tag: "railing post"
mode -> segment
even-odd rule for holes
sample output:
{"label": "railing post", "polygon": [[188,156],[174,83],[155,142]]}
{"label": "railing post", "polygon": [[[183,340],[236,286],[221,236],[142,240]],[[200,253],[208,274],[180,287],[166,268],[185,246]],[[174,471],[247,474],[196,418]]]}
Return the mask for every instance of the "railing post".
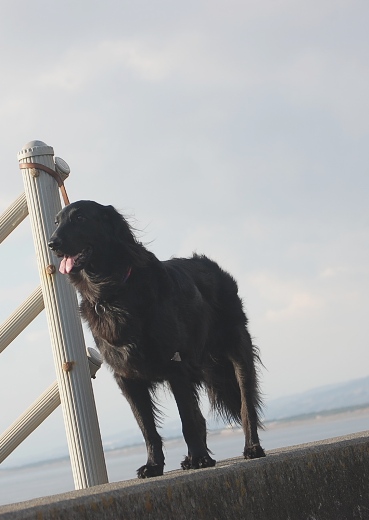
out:
{"label": "railing post", "polygon": [[29,163],[29,168],[22,169],[23,178],[36,253],[55,366],[75,486],[76,490],[108,482],[100,433],[91,382],[82,327],[78,310],[77,298],[74,290],[64,277],[60,276],[54,265],[56,261],[47,245],[49,238],[54,230],[55,215],[61,210],[60,196],[56,180],[43,170],[32,168],[32,163],[37,163],[55,170],[53,148],[40,141],[31,141],[18,153],[19,163]]}

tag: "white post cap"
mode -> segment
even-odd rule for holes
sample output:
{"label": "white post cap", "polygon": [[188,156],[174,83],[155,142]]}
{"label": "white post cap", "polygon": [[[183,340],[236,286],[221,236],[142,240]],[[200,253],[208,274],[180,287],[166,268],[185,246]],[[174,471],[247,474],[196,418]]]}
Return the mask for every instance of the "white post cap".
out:
{"label": "white post cap", "polygon": [[26,144],[18,154],[18,161],[30,157],[45,155],[54,155],[54,151],[53,147],[47,145],[43,142],[38,140],[33,140]]}

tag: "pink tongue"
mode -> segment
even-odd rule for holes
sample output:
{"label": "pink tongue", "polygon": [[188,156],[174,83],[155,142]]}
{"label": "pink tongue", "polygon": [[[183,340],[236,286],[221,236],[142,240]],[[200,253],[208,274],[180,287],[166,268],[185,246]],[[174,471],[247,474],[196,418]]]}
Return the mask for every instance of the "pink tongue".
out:
{"label": "pink tongue", "polygon": [[65,274],[69,274],[72,269],[74,265],[75,261],[75,257],[71,257],[65,256],[61,261],[59,269],[60,273]]}

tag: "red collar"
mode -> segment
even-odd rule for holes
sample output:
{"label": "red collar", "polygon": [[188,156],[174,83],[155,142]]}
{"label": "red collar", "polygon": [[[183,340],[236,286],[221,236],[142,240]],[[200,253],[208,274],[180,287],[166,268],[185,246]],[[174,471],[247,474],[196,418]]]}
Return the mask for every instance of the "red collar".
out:
{"label": "red collar", "polygon": [[128,279],[131,274],[132,270],[132,267],[129,267],[125,276],[123,280],[123,283],[126,283]]}

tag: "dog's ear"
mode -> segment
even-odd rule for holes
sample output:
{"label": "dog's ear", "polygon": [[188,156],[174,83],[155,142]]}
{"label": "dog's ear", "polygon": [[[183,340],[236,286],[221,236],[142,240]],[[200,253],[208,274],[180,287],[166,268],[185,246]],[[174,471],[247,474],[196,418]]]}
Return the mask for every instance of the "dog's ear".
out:
{"label": "dog's ear", "polygon": [[112,205],[107,205],[109,206],[104,206],[103,219],[105,225],[109,230],[112,235],[115,239],[130,243],[130,242],[135,243],[135,239],[130,227],[128,223],[125,219]]}
{"label": "dog's ear", "polygon": [[105,219],[114,218],[114,217],[117,213],[119,216],[119,214],[115,208],[111,205],[106,205],[108,206],[104,206],[104,211],[103,216]]}
{"label": "dog's ear", "polygon": [[120,222],[122,217],[115,208],[111,205],[108,205],[103,207],[102,218],[103,218],[103,222],[111,226],[119,225]]}
{"label": "dog's ear", "polygon": [[118,212],[112,205],[108,205],[103,207],[102,218],[103,216],[103,223],[111,229],[115,230],[117,228],[121,225],[122,219],[122,215],[118,213]]}

